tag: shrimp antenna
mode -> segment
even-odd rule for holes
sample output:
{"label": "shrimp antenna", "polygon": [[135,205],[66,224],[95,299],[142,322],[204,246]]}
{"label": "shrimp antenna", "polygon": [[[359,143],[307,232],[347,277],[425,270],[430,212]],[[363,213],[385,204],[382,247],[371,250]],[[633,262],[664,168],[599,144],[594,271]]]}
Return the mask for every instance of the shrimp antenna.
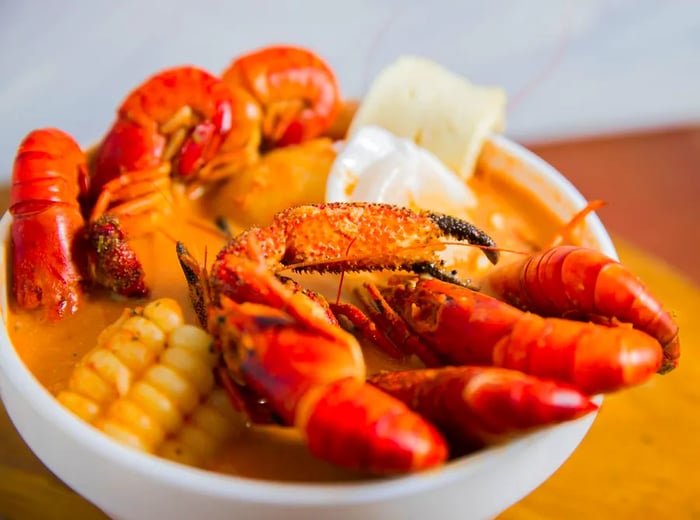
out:
{"label": "shrimp antenna", "polygon": [[575,229],[582,225],[589,214],[604,206],[606,202],[602,200],[592,200],[587,203],[586,206],[573,215],[573,216],[552,238],[547,247],[550,248],[560,245],[565,242],[568,237],[573,233]]}
{"label": "shrimp antenna", "polygon": [[[344,266],[340,274],[339,282],[336,297],[336,304],[339,304],[346,270]],[[355,236],[349,243],[347,247],[344,255],[348,258],[350,250],[352,246],[355,242],[359,236]]]}

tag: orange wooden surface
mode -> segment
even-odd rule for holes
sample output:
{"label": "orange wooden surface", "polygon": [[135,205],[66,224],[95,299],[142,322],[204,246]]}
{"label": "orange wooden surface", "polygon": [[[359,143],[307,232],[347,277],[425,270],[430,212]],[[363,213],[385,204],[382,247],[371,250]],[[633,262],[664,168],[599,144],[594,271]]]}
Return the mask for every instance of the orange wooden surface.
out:
{"label": "orange wooden surface", "polygon": [[[698,189],[700,170],[700,129],[590,141],[531,147],[559,168],[590,198],[605,198],[610,204],[598,213],[612,231],[621,257],[678,316],[683,352],[680,368],[668,375],[656,377],[647,385],[608,397],[591,431],[574,455],[541,487],[500,516],[501,520],[568,518],[700,518],[700,485],[697,480],[697,465],[700,460],[700,350],[700,322],[694,316],[700,306],[700,265],[697,261],[700,244],[695,226],[700,216]],[[37,460],[19,437],[2,409],[0,409],[0,518],[105,518],[100,512],[63,485]],[[6,191],[0,193],[0,207],[6,207]]]}
{"label": "orange wooden surface", "polygon": [[605,225],[616,235],[626,239],[666,261],[689,276],[696,284],[700,284],[700,196],[700,126],[693,128],[670,129],[651,133],[640,133],[623,136],[605,136],[578,141],[547,144],[529,144],[531,149],[565,174],[588,199],[603,199],[609,204],[597,212]]}

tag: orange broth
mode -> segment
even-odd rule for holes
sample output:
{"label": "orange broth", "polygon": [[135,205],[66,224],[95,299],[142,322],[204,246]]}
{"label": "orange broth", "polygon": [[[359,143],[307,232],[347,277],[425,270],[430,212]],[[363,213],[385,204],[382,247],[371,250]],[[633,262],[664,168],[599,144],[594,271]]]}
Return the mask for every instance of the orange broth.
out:
{"label": "orange broth", "polygon": [[[105,293],[87,294],[77,314],[56,323],[43,322],[40,313],[19,311],[11,304],[9,313],[9,332],[21,358],[36,378],[54,395],[66,386],[67,380],[77,361],[93,347],[100,331],[118,318],[125,306],[133,307],[141,303],[112,297]],[[337,481],[367,478],[335,467],[314,458],[308,453],[298,432],[291,428],[273,427],[247,427],[207,466],[213,470],[256,478],[292,481]],[[470,213],[469,219],[490,234],[500,247],[528,252],[544,245],[562,225],[558,218],[533,195],[509,180],[503,172],[488,170],[481,164],[469,184],[479,198],[478,210]],[[157,233],[147,237],[136,239],[133,243],[143,263],[152,292],[149,298],[172,297],[183,306],[188,323],[196,323],[188,298],[186,285],[178,263],[172,238]],[[203,261],[206,251],[210,261],[226,241],[213,230],[207,231],[188,222],[192,216],[212,223],[214,215],[226,213],[226,208],[195,202],[186,202],[176,210],[178,221],[167,224],[169,233],[185,243],[198,260]],[[368,344],[364,346],[369,372],[381,368],[397,368],[398,364]],[[339,278],[335,276],[304,275],[301,279],[304,284],[320,284],[329,297],[334,298]],[[364,275],[347,275],[345,289],[361,280]]]}

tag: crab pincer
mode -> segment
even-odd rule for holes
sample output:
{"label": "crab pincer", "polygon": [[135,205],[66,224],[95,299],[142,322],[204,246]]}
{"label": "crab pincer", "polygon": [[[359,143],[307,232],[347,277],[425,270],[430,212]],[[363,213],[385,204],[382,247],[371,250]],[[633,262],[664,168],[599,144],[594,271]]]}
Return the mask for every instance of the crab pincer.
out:
{"label": "crab pincer", "polygon": [[[176,249],[201,321],[212,334],[222,357],[222,376],[236,406],[252,417],[264,417],[259,406],[261,399],[271,411],[270,417],[303,430],[312,453],[339,465],[380,474],[405,473],[439,465],[449,456],[445,439],[430,423],[399,401],[365,382],[366,372],[361,350],[355,337],[341,328],[322,296],[301,289],[298,284],[283,281],[275,274],[287,266],[300,270],[330,272],[393,269],[427,272],[451,280],[457,280],[443,265],[437,253],[446,246],[440,240],[450,236],[471,242],[494,245],[489,236],[466,222],[435,213],[413,211],[385,204],[344,203],[301,206],[280,212],[269,226],[252,228],[231,240],[218,254],[208,276],[181,243]],[[351,243],[352,255],[346,254]]]}

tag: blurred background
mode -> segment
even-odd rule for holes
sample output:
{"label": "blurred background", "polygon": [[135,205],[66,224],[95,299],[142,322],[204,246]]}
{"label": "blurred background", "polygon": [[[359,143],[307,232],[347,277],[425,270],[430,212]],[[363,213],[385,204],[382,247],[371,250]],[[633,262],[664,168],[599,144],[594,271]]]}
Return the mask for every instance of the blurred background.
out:
{"label": "blurred background", "polygon": [[599,214],[614,233],[642,245],[700,282],[700,268],[695,260],[700,236],[690,224],[698,220],[700,191],[700,3],[692,1],[630,0],[433,1],[401,0],[338,2],[315,0],[293,1],[162,0],[140,1],[75,0],[68,2],[0,2],[0,182],[8,183],[15,148],[26,132],[41,126],[59,126],[75,136],[83,146],[94,142],[105,132],[120,101],[130,89],[161,68],[191,62],[218,73],[238,54],[274,42],[296,43],[316,49],[334,66],[346,96],[361,97],[374,76],[401,53],[415,53],[431,58],[479,83],[503,85],[509,93],[507,134],[549,160],[578,185],[588,198],[604,198],[609,204]]}

